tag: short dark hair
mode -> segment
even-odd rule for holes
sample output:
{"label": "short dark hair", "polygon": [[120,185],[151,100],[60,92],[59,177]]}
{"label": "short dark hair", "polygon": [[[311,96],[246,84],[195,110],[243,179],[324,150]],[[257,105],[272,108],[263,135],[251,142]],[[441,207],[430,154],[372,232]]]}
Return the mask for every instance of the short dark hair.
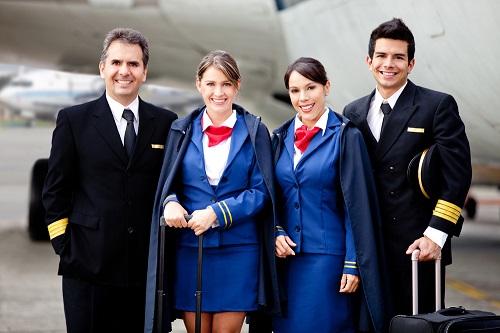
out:
{"label": "short dark hair", "polygon": [[284,81],[286,89],[289,89],[289,79],[292,72],[296,71],[303,76],[310,80],[323,85],[327,85],[328,79],[327,74],[323,65],[317,60],[313,58],[301,57],[288,66],[284,76]]}
{"label": "short dark hair", "polygon": [[368,48],[368,55],[372,60],[374,54],[376,41],[381,38],[386,38],[390,39],[406,41],[408,44],[408,63],[414,58],[415,50],[415,42],[413,34],[410,30],[400,18],[394,18],[391,20],[383,23],[373,30],[370,37]]}
{"label": "short dark hair", "polygon": [[148,42],[147,38],[138,31],[128,28],[116,28],[107,33],[103,43],[103,47],[100,60],[104,63],[108,55],[108,50],[111,43],[117,40],[123,43],[139,45],[141,47],[143,56],[143,64],[146,69],[149,59],[149,49]]}

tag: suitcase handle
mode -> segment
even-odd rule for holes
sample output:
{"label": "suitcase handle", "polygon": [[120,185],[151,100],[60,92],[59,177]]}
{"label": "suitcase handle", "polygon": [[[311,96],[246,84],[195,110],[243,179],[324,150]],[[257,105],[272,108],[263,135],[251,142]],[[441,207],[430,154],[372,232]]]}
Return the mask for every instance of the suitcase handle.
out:
{"label": "suitcase handle", "polygon": [[[412,311],[414,315],[418,314],[418,259],[420,251],[421,250],[417,249],[412,252],[411,258],[412,262]],[[439,258],[435,260],[435,299],[436,311],[439,311],[441,308],[441,252]]]}
{"label": "suitcase handle", "polygon": [[444,309],[438,311],[441,315],[446,316],[457,316],[469,313],[465,308],[460,306],[461,307],[452,307]]}

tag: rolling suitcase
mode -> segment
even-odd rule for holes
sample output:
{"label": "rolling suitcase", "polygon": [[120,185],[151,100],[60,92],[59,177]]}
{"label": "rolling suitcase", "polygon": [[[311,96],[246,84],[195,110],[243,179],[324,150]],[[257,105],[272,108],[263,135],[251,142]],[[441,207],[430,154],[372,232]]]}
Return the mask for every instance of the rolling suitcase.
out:
{"label": "rolling suitcase", "polygon": [[425,314],[417,314],[418,310],[418,262],[419,250],[415,250],[412,255],[412,287],[413,315],[398,315],[392,318],[389,329],[390,333],[449,333],[478,332],[485,333],[500,332],[500,317],[491,312],[476,310],[467,310],[462,307],[452,307],[441,310],[440,294],[441,296],[441,268],[440,259],[436,260],[436,312]]}

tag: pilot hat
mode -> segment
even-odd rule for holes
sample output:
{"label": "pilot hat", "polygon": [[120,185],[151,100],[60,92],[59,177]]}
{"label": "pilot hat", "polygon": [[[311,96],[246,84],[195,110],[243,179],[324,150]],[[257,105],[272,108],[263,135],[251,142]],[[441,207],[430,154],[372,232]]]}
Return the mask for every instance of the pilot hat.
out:
{"label": "pilot hat", "polygon": [[407,179],[412,189],[418,193],[421,193],[426,199],[438,199],[437,197],[441,179],[440,160],[436,144],[433,145],[423,151],[418,153],[415,157],[413,157],[408,166],[407,173]]}

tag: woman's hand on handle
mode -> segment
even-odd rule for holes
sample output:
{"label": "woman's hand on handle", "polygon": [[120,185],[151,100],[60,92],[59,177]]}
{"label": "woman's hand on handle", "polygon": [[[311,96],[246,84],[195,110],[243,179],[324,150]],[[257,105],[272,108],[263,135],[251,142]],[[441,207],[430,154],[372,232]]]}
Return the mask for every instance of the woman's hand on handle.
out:
{"label": "woman's hand on handle", "polygon": [[192,217],[187,224],[187,228],[188,227],[194,231],[196,236],[198,236],[210,228],[214,224],[217,219],[217,216],[214,211],[210,206],[205,209],[201,210],[196,210],[192,213]]}
{"label": "woman's hand on handle", "polygon": [[178,202],[174,201],[169,201],[165,207],[164,211],[164,215],[165,221],[167,226],[177,228],[186,228],[188,225],[184,217],[188,213]]}

